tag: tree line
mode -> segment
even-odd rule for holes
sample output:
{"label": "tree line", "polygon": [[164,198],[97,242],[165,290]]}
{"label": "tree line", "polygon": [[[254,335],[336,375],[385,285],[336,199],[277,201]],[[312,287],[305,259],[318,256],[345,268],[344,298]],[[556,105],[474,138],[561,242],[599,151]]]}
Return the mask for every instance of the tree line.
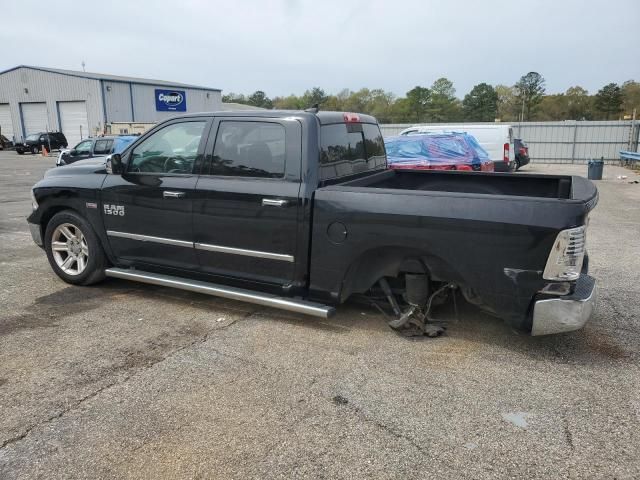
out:
{"label": "tree line", "polygon": [[453,82],[446,78],[439,78],[429,87],[417,86],[409,90],[402,98],[386,90],[362,88],[356,92],[345,88],[336,94],[328,94],[318,86],[305,91],[301,96],[296,95],[268,97],[264,91],[257,91],[249,95],[230,93],[222,96],[223,102],[232,102],[270,109],[304,109],[318,103],[323,110],[350,111],[371,114],[383,123],[453,122],[532,121],[581,120],[617,120],[630,116],[635,108],[640,117],[640,83],[630,80],[621,85],[611,83],[604,86],[593,95],[581,86],[570,87],[565,93],[547,94],[544,79],[538,72],[530,72],[521,77],[513,86],[478,83],[461,99],[457,97]]}

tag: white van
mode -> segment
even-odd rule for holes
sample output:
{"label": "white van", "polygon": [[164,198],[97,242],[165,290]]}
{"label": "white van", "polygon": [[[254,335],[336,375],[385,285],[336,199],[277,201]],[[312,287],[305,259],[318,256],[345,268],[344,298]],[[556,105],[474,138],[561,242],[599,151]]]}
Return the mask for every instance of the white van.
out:
{"label": "white van", "polygon": [[470,124],[448,125],[435,124],[433,125],[418,125],[410,127],[400,132],[400,135],[406,135],[428,133],[434,133],[463,132],[474,136],[480,144],[487,152],[490,158],[494,163],[494,171],[515,171],[516,165],[514,147],[513,129],[510,125],[496,124]]}

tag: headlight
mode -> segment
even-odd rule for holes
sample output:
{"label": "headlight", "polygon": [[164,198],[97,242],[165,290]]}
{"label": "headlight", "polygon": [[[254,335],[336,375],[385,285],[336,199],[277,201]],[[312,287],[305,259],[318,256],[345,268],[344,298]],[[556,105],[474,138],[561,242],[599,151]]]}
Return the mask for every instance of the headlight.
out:
{"label": "headlight", "polygon": [[586,226],[583,226],[561,231],[558,235],[551,251],[542,277],[547,280],[564,281],[573,281],[578,279],[581,271],[584,258],[586,243]]}
{"label": "headlight", "polygon": [[33,190],[32,188],[31,193],[32,209],[33,211],[37,210],[38,206],[38,203]]}

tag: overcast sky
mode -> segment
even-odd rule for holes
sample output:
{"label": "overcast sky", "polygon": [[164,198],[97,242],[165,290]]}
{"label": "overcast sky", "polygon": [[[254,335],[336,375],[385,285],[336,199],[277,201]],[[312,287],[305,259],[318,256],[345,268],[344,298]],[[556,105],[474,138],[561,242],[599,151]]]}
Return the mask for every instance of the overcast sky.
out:
{"label": "overcast sky", "polygon": [[581,85],[593,93],[606,83],[640,79],[640,49],[637,40],[640,0],[463,0],[263,0],[209,1],[199,0],[57,1],[0,0],[0,71],[21,64],[80,70],[84,59],[87,71],[160,79],[219,88],[224,92],[249,93],[261,89],[270,96],[296,94],[317,85],[334,94],[342,89],[383,88],[400,95],[417,85],[428,86],[441,75],[453,81],[460,98],[479,82],[513,85],[521,75],[533,70],[545,76],[548,92],[561,92],[574,85]]}

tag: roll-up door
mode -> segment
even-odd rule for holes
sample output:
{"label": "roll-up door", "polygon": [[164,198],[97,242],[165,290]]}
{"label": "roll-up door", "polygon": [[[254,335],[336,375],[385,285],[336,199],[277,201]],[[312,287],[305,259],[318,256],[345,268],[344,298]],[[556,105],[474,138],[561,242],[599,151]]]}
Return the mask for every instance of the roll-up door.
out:
{"label": "roll-up door", "polygon": [[48,129],[47,112],[46,103],[21,103],[20,106],[25,137],[31,134],[42,132],[46,132]]}
{"label": "roll-up door", "polygon": [[9,104],[0,104],[0,133],[9,140],[12,141],[14,133],[13,128],[11,114]]}
{"label": "roll-up door", "polygon": [[59,117],[61,124],[61,129],[67,139],[69,147],[73,147],[83,139],[90,136],[88,125],[86,106],[85,101],[70,101],[68,102],[58,102]]}

